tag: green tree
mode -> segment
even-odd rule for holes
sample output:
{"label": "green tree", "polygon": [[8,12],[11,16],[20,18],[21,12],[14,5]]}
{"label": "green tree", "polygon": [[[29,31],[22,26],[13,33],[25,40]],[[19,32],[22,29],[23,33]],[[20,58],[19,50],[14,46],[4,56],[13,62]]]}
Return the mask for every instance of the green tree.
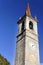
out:
{"label": "green tree", "polygon": [[6,58],[4,58],[0,53],[0,65],[10,65],[10,63],[8,62]]}

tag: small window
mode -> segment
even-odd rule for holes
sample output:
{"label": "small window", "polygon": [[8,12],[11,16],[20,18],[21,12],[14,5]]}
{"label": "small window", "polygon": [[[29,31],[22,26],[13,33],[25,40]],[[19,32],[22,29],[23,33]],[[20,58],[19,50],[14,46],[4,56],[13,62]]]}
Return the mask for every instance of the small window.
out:
{"label": "small window", "polygon": [[24,29],[24,20],[22,23],[22,32]]}
{"label": "small window", "polygon": [[29,28],[33,30],[33,24],[30,20],[29,24]]}

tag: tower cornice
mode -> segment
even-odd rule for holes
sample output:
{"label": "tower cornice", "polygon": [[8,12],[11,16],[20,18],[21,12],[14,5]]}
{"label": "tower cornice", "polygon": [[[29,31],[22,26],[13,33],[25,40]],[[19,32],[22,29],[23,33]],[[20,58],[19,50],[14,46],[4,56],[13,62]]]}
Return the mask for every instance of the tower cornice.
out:
{"label": "tower cornice", "polygon": [[34,18],[33,17],[28,15],[28,16],[26,14],[22,17],[20,18],[22,19],[18,19],[20,20],[16,23],[19,24],[25,20],[26,20],[26,16],[32,19],[33,20],[36,22],[38,22],[38,19]]}

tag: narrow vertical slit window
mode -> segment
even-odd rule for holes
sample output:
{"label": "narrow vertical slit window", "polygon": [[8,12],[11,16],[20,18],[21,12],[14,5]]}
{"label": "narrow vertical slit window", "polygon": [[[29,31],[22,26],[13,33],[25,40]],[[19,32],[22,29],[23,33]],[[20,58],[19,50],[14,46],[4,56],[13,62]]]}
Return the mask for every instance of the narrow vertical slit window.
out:
{"label": "narrow vertical slit window", "polygon": [[22,32],[24,29],[24,20],[22,23]]}

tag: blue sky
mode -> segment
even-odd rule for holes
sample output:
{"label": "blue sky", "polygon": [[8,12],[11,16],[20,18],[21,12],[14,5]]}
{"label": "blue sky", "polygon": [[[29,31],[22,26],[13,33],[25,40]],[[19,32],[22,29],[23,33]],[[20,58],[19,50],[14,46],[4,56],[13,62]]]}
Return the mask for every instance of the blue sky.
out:
{"label": "blue sky", "polygon": [[19,19],[19,17],[22,17],[24,15],[28,1],[30,5],[30,9],[33,17],[36,16],[37,16],[38,20],[39,20],[38,25],[39,41],[40,55],[40,62],[43,63],[43,0],[0,0],[0,55],[1,53],[4,57],[8,59],[8,60],[11,64],[12,65],[14,64],[15,60],[13,59],[15,59],[16,45],[16,38],[18,31],[18,27],[17,22]]}

